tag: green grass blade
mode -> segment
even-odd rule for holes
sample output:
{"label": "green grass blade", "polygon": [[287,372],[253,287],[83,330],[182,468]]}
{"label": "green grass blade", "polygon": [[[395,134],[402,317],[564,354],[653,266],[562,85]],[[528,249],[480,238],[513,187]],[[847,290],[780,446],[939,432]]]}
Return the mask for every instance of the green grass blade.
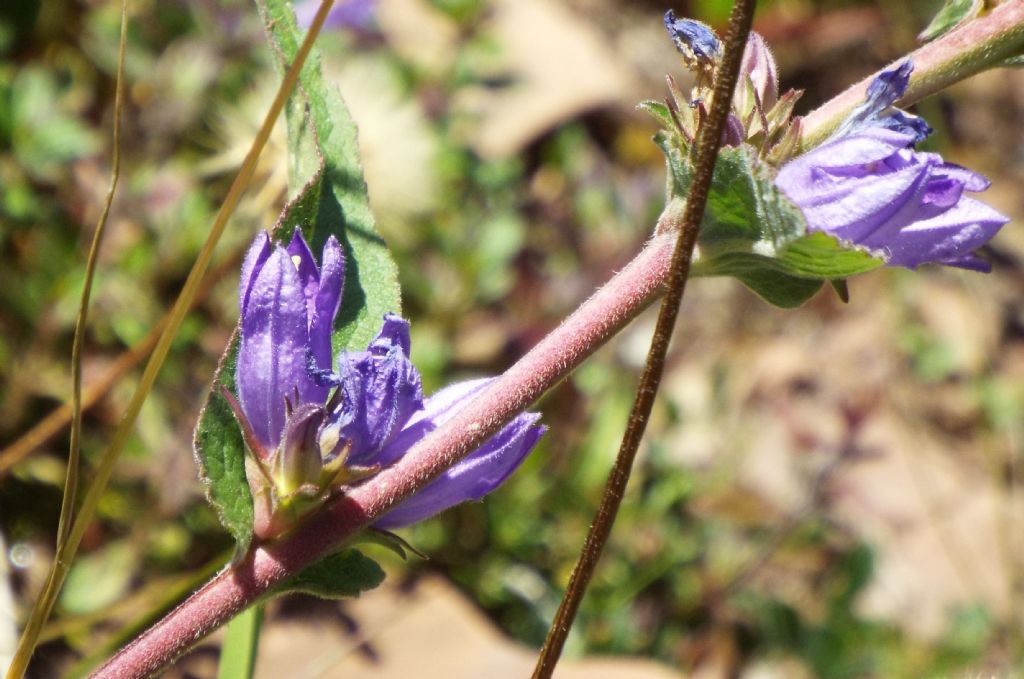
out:
{"label": "green grass blade", "polygon": [[263,605],[254,605],[244,611],[229,623],[221,650],[218,674],[218,679],[249,679],[253,676],[263,615]]}

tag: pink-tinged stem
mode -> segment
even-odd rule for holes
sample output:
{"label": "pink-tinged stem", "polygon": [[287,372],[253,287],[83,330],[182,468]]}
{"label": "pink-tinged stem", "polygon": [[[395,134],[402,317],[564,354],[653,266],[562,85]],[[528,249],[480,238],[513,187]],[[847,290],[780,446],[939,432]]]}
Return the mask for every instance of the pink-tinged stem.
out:
{"label": "pink-tinged stem", "polygon": [[[1024,1],[1011,0],[995,8],[987,15],[971,21],[912,52],[886,68],[911,58],[915,66],[907,91],[898,104],[906,106],[933,94],[953,84],[994,66],[1007,59],[1024,53]],[[803,122],[802,148],[809,149],[821,143],[864,98],[867,87],[877,73],[856,84],[808,115]]]}
{"label": "pink-tinged stem", "polygon": [[244,561],[225,570],[97,670],[92,677],[124,679],[149,676],[167,665],[191,646],[287,578],[336,549],[365,526],[461,459],[554,386],[659,296],[668,277],[675,236],[668,234],[651,239],[638,256],[560,325],[451,420],[420,441],[399,462],[336,500],[279,542],[255,548]]}

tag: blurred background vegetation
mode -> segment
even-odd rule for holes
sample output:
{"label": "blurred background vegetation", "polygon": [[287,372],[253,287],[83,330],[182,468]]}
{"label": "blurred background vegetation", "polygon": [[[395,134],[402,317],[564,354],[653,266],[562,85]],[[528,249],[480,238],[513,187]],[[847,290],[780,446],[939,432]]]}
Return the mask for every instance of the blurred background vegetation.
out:
{"label": "blurred background vegetation", "polygon": [[[985,199],[1015,219],[987,250],[996,271],[988,276],[946,270],[882,271],[851,282],[852,302],[845,306],[826,290],[795,313],[770,308],[731,280],[697,280],[689,287],[663,393],[608,552],[583,607],[567,653],[646,655],[690,677],[891,677],[1013,675],[1024,670],[1024,572],[1018,466],[1024,410],[1024,195],[1017,190],[1024,175],[1024,73],[998,70],[978,77],[920,105],[937,132],[928,146],[994,180]],[[685,77],[661,24],[664,3],[615,0],[379,0],[367,25],[322,35],[325,74],[338,83],[358,122],[372,204],[400,268],[405,315],[413,321],[413,354],[429,392],[454,380],[503,371],[634,254],[648,235],[662,204],[663,170],[652,123],[633,108],[637,101],[664,97],[664,73]],[[47,570],[57,518],[68,441],[63,430],[30,450],[15,442],[69,396],[68,360],[86,250],[108,181],[118,14],[117,2],[5,2],[0,15],[0,514],[5,558],[0,563],[0,663]],[[102,450],[137,380],[132,357],[146,355],[148,337],[174,298],[277,85],[255,6],[242,0],[131,1],[122,177],[98,274],[84,368],[86,385],[109,383],[86,415],[83,450],[88,462]],[[220,247],[215,273],[181,332],[91,529],[38,655],[36,677],[82,672],[222,564],[231,542],[204,500],[190,451],[192,426],[216,361],[236,320],[237,261],[256,230],[272,225],[285,199],[286,166],[282,125]],[[404,593],[437,576],[468,597],[510,638],[538,647],[567,580],[621,435],[654,317],[644,316],[540,403],[551,431],[520,472],[484,503],[462,506],[408,532],[408,539],[431,558],[406,562],[371,548]],[[775,50],[784,86],[804,89],[803,112],[912,48],[939,2],[762,0],[755,25]],[[331,603],[331,635],[373,647],[352,610]],[[674,2],[676,12],[723,28],[730,2]],[[174,672],[198,677],[217,643],[209,642]],[[272,609],[267,628],[308,604]]]}

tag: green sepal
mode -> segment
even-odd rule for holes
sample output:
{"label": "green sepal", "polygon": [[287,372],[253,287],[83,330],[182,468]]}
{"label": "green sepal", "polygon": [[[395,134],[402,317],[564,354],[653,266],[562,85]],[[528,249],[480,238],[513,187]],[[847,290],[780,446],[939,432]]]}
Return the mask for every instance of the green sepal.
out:
{"label": "green sepal", "polygon": [[[826,280],[839,280],[883,266],[885,259],[862,248],[842,243],[833,237],[819,232],[809,233],[801,210],[787,199],[774,185],[772,168],[759,157],[755,148],[745,145],[720,149],[691,271],[692,276],[733,276],[772,305],[788,308],[798,306],[815,294]],[[692,181],[692,169],[688,154],[678,135],[663,130],[654,138],[666,155],[668,169],[667,192],[670,207],[684,201]]]}

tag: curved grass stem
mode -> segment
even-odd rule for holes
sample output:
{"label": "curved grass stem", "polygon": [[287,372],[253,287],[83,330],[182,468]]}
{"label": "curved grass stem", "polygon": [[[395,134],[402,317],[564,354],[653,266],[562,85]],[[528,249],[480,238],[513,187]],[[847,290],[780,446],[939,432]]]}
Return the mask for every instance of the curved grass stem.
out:
{"label": "curved grass stem", "polygon": [[[334,0],[323,0],[299,50],[284,79],[239,171],[230,187],[209,234],[170,313],[170,318],[157,343],[123,417],[100,461],[92,482],[70,527],[65,523],[59,532],[67,538],[60,541],[47,582],[31,613],[16,650],[14,659],[6,675],[7,679],[22,679],[35,648],[39,634],[55,603],[85,531],[91,521],[122,450],[132,432],[134,424],[163,364],[175,336],[191,305],[218,242],[245,189],[255,170],[257,160],[298,78],[307,57],[332,5]],[[122,49],[119,73],[124,61]],[[125,28],[122,16],[122,42]]]}
{"label": "curved grass stem", "polygon": [[70,442],[64,489],[58,523],[54,562],[41,598],[31,614],[7,673],[8,677],[23,677],[40,633],[52,606],[40,605],[63,578],[70,566],[62,558],[66,553],[73,522],[79,482],[81,425],[82,421],[82,350],[98,256],[120,175],[121,141],[121,121],[123,110],[124,82],[124,70],[127,36],[127,0],[121,0],[120,25],[112,132],[112,156],[110,180],[103,206],[95,228],[87,258],[85,275],[75,327],[71,358],[72,385]]}

